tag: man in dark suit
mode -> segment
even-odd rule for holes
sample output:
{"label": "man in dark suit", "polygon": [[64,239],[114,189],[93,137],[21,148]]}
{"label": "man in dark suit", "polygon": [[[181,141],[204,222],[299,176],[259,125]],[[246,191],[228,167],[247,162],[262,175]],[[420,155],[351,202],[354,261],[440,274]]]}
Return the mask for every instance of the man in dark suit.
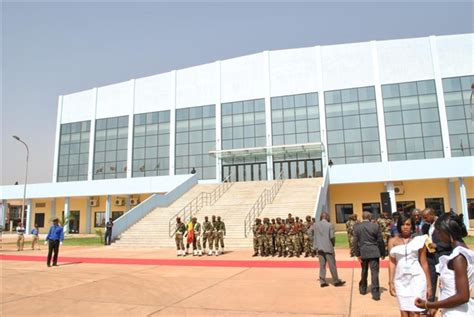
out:
{"label": "man in dark suit", "polygon": [[365,295],[367,291],[368,269],[370,265],[371,274],[372,298],[377,301],[380,300],[379,279],[379,263],[380,257],[384,258],[384,254],[385,246],[379,226],[377,224],[370,221],[371,217],[371,212],[363,212],[362,218],[362,222],[354,226],[354,238],[353,242],[355,254],[358,258],[362,268],[361,279],[359,283],[359,290],[360,294]]}
{"label": "man in dark suit", "polygon": [[312,247],[318,251],[318,257],[320,265],[320,287],[326,287],[330,285],[326,281],[326,261],[329,265],[329,267],[333,280],[334,286],[339,287],[344,285],[345,281],[339,279],[336,265],[334,248],[335,242],[334,225],[329,222],[329,216],[325,211],[321,215],[321,220],[313,225],[314,239]]}

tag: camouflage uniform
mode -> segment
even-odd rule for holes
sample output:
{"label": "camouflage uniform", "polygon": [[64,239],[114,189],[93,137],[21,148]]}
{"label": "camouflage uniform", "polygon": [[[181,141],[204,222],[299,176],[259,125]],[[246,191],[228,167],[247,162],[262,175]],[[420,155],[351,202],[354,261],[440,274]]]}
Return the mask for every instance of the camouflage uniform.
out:
{"label": "camouflage uniform", "polygon": [[201,225],[199,222],[195,222],[193,229],[194,229],[194,236],[193,247],[193,251],[197,251],[196,254],[197,255],[201,256],[202,255],[201,244]]}
{"label": "camouflage uniform", "polygon": [[266,246],[266,226],[265,224],[260,222],[260,223],[257,228],[258,241],[258,245],[260,250],[260,255],[262,256],[266,256],[265,252]]}
{"label": "camouflage uniform", "polygon": [[383,240],[384,240],[385,248],[385,254],[383,255],[387,256],[388,254],[388,242],[391,236],[390,230],[391,226],[391,219],[383,215],[377,219],[377,222],[380,228]]}
{"label": "camouflage uniform", "polygon": [[304,230],[303,235],[303,240],[304,244],[303,248],[304,248],[305,257],[309,257],[311,255],[312,251],[312,226],[311,217],[309,216],[307,217],[306,218],[306,222],[304,223],[303,230]]}
{"label": "camouflage uniform", "polygon": [[291,257],[295,255],[299,257],[300,253],[299,246],[299,239],[298,235],[299,231],[299,223],[294,223],[293,219],[290,219],[290,222],[288,230],[287,244],[289,256]]}
{"label": "camouflage uniform", "polygon": [[266,218],[266,222],[267,224],[266,229],[266,233],[265,244],[266,242],[265,249],[265,254],[268,255],[274,255],[273,238],[274,228],[273,224],[270,223],[268,218]]}
{"label": "camouflage uniform", "polygon": [[278,256],[281,257],[285,253],[286,249],[286,238],[285,240],[286,232],[286,225],[281,223],[281,219],[277,218],[277,222],[275,226],[275,232],[276,236],[275,247],[277,253],[278,251]]}
{"label": "camouflage uniform", "polygon": [[353,244],[353,239],[354,225],[357,224],[357,221],[351,218],[346,222],[346,227],[347,235],[350,251],[350,256],[353,257],[355,256],[355,250]]}
{"label": "camouflage uniform", "polygon": [[175,237],[176,247],[178,251],[178,255],[184,255],[184,249],[183,236],[187,229],[186,230],[186,226],[182,221],[181,223],[180,221],[176,223],[176,228]]}
{"label": "camouflage uniform", "polygon": [[207,220],[207,216],[205,219],[205,220],[202,225],[203,231],[202,241],[203,245],[204,252],[206,252],[206,246],[208,241],[209,243],[209,249],[212,250],[213,248],[213,244],[212,246],[213,241],[212,236],[214,228],[213,227],[211,223]]}
{"label": "camouflage uniform", "polygon": [[220,217],[217,217],[217,220],[214,226],[216,235],[215,238],[215,243],[216,255],[218,255],[219,248],[219,244],[221,249],[222,254],[224,251],[224,237],[226,233],[226,229],[223,220],[222,222]]}
{"label": "camouflage uniform", "polygon": [[255,221],[255,223],[252,227],[253,237],[253,246],[254,252],[253,256],[257,256],[259,253],[259,236],[258,229],[261,224],[261,220],[257,218]]}

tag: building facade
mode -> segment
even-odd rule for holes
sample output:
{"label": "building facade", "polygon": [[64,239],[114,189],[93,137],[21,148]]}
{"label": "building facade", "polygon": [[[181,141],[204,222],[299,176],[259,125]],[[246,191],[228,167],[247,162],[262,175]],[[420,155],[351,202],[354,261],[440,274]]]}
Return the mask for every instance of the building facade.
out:
{"label": "building facade", "polygon": [[[92,182],[102,180],[137,179],[188,174],[194,169],[200,182],[218,182],[228,177],[233,181],[271,180],[278,177],[289,178],[322,177],[329,171],[329,188],[325,205],[340,230],[350,214],[368,210],[379,214],[382,208],[381,193],[389,193],[391,211],[431,206],[440,211],[446,211],[452,208],[474,222],[474,135],[471,85],[474,81],[474,34],[462,34],[419,38],[334,45],[264,52],[137,79],[59,97],[54,163],[52,182],[57,187],[66,182]],[[327,169],[330,160],[332,167]]]}

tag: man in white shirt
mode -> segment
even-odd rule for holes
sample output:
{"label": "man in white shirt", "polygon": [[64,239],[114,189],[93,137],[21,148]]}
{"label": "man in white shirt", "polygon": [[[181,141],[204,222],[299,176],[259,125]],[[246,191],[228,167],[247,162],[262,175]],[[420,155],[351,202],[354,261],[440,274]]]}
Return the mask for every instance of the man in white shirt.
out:
{"label": "man in white shirt", "polygon": [[21,222],[20,221],[17,225],[16,229],[17,237],[17,249],[18,251],[22,251],[24,246],[24,239],[25,229]]}

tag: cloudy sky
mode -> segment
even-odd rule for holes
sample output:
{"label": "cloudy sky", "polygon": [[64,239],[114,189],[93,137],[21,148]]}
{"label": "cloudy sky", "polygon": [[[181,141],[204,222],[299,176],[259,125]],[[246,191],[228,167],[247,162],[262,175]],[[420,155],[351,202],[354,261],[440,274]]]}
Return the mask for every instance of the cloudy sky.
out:
{"label": "cloudy sky", "polygon": [[473,32],[473,4],[469,1],[400,1],[396,3],[387,1],[345,2],[243,2],[239,3],[221,2],[170,2],[86,1],[82,2],[56,1],[45,3],[38,1],[26,2],[3,1],[1,10],[2,18],[2,66],[1,177],[2,185],[13,184],[16,180],[23,184],[25,163],[25,147],[10,136],[17,135],[28,143],[30,150],[29,183],[50,182],[52,176],[58,96],[96,87],[187,67],[262,51],[373,40],[380,40]]}

